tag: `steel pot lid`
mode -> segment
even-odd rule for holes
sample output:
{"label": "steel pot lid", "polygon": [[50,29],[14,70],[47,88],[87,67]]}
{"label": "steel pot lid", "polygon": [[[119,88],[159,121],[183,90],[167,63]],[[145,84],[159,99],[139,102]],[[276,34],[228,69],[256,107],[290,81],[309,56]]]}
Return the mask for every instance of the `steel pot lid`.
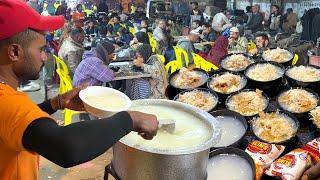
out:
{"label": "steel pot lid", "polygon": [[126,139],[127,138],[122,138],[119,142],[124,144],[130,147],[143,151],[152,153],[170,155],[179,155],[190,154],[200,152],[208,149],[218,143],[220,139],[221,133],[221,128],[219,123],[213,116],[206,112],[200,109],[190,105],[183,103],[169,100],[159,99],[145,99],[141,100],[136,100],[132,102],[132,107],[147,106],[145,105],[156,106],[163,106],[173,108],[182,112],[183,113],[188,113],[196,117],[200,120],[205,123],[209,130],[210,135],[209,136],[210,138],[201,144],[186,148],[176,149],[164,149],[166,150],[154,148],[151,147],[137,146],[136,143]]}

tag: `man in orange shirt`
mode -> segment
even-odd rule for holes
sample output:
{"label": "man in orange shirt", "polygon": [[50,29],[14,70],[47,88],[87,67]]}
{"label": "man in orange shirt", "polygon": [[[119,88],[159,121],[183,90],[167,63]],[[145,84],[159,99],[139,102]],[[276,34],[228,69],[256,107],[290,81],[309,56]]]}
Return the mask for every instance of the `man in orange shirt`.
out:
{"label": "man in orange shirt", "polygon": [[139,132],[146,139],[152,139],[156,134],[158,127],[158,122],[155,116],[138,112],[121,112],[109,118],[105,119],[75,123],[68,126],[60,126],[48,115],[53,113],[57,110],[67,108],[75,110],[84,110],[83,105],[78,96],[80,88],[78,88],[37,105],[35,105],[27,95],[16,90],[20,81],[26,80],[34,80],[39,78],[39,71],[47,59],[44,50],[46,42],[42,32],[55,30],[63,26],[64,20],[62,16],[52,16],[42,17],[24,2],[19,0],[0,0],[0,7],[0,116],[0,180],[29,180],[38,179],[39,158],[39,154],[59,165],[63,167],[70,167],[90,160],[102,154],[121,138],[133,130]]}

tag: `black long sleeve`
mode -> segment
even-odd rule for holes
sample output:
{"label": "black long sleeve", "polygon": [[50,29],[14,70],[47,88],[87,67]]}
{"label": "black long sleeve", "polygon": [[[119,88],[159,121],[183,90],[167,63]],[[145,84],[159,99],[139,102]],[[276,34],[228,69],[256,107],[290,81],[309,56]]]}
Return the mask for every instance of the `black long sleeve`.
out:
{"label": "black long sleeve", "polygon": [[30,124],[24,133],[23,140],[23,144],[26,149],[36,152],[46,158],[60,166],[65,168],[74,166],[88,161],[100,155],[115,144],[120,139],[133,130],[133,124],[130,115],[126,112],[121,112],[109,118],[100,120],[86,121],[72,124],[68,126],[58,126],[53,119],[45,118],[41,118],[34,121]]}
{"label": "black long sleeve", "polygon": [[56,112],[56,110],[53,110],[51,104],[50,100],[47,100],[45,101],[40,104],[38,104],[38,107],[43,111],[51,115],[52,114]]}

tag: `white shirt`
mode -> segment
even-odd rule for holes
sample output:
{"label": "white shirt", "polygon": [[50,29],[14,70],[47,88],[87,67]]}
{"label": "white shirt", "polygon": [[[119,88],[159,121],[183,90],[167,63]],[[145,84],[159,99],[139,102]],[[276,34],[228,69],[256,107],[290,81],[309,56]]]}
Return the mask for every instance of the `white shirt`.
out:
{"label": "white shirt", "polygon": [[231,24],[228,18],[221,12],[219,13],[217,13],[213,18],[212,22],[212,26],[215,31],[221,32],[226,28],[223,26],[227,25],[230,26],[228,25],[232,25]]}

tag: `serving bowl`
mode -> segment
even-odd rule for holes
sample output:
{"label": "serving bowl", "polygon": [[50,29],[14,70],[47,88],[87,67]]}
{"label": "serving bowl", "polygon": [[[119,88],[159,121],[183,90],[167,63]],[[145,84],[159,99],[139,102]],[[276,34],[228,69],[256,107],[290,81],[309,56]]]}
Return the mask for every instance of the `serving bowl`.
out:
{"label": "serving bowl", "polygon": [[257,139],[264,142],[272,144],[277,144],[286,145],[290,142],[296,137],[298,130],[300,126],[300,124],[297,118],[292,114],[286,111],[281,110],[278,110],[274,111],[268,111],[264,112],[267,114],[274,113],[278,113],[283,116],[287,118],[292,122],[295,129],[295,131],[293,134],[290,138],[279,141],[269,141],[259,136],[256,132],[256,130],[254,126],[254,122],[260,118],[258,117],[252,118],[252,120],[250,124],[251,130]]}
{"label": "serving bowl", "polygon": [[[230,94],[243,90],[247,85],[247,80],[245,76],[240,73],[236,72],[221,72],[211,76],[208,80],[207,85],[210,90],[214,92],[219,96],[219,100],[220,100],[222,106],[224,106],[225,101]],[[215,80],[215,79],[220,77],[228,73],[229,73],[240,77],[242,82],[241,82],[240,86],[238,90],[226,93],[224,93],[212,87],[211,85]]]}
{"label": "serving bowl", "polygon": [[197,74],[201,75],[203,79],[201,79],[201,81],[197,86],[183,87],[177,87],[173,81],[175,81],[176,76],[178,76],[181,70],[181,69],[178,71],[176,71],[169,76],[169,80],[168,95],[170,100],[174,99],[174,97],[178,94],[183,91],[197,88],[201,88],[201,87],[205,88],[206,86],[207,81],[209,77],[209,76],[206,71],[205,71],[201,69],[198,68],[191,70],[197,72]]}
{"label": "serving bowl", "polygon": [[[305,88],[295,87],[296,88],[287,89],[283,90],[276,98],[276,102],[278,106],[281,110],[287,111],[293,114],[299,120],[301,128],[302,127],[306,127],[310,125],[311,123],[311,121],[309,121],[309,112],[315,108],[316,108],[317,105],[319,105],[319,97],[317,93],[310,89]],[[280,97],[285,93],[291,90],[296,90],[294,89],[299,89],[304,90],[311,94],[316,98],[317,104],[315,107],[307,111],[301,112],[294,112],[285,107],[286,106],[279,102]]]}
{"label": "serving bowl", "polygon": [[[317,92],[319,92],[320,88],[320,80],[314,81],[308,81],[298,80],[293,77],[290,76],[289,73],[292,68],[298,67],[300,66],[291,66],[286,69],[285,76],[288,81],[289,85],[293,87],[299,87],[308,88],[313,90]],[[308,64],[306,65],[301,65],[301,66],[313,68],[320,71],[320,67],[318,66]]]}
{"label": "serving bowl", "polygon": [[232,109],[235,108],[230,105],[230,101],[232,100],[234,96],[237,96],[242,93],[249,92],[255,92],[258,90],[250,89],[245,89],[243,90],[242,90],[238,92],[231,94],[226,100],[225,104],[227,109],[233,111],[235,111],[239,113],[243,116],[248,120],[250,120],[250,119],[258,114],[258,112],[266,110],[269,104],[269,97],[265,94],[267,93],[262,92],[262,97],[264,98],[265,104],[263,108],[264,109],[258,110],[257,111],[257,112],[253,114],[254,113],[248,114],[249,113],[245,114],[237,111],[238,110]]}
{"label": "serving bowl", "polygon": [[[241,142],[245,136],[248,128],[248,124],[246,119],[240,114],[234,111],[226,110],[217,110],[219,111],[214,111],[209,113],[216,118],[219,123],[219,117],[231,117],[235,119],[235,121],[239,121],[243,127],[245,129],[243,134],[239,137],[240,138],[233,143],[226,146],[218,146],[216,145],[212,148],[214,149],[228,147],[237,147]],[[220,125],[222,130],[222,137],[224,132],[223,131],[224,128],[221,123]]]}
{"label": "serving bowl", "polygon": [[[261,62],[257,62],[252,64],[247,67],[244,73],[248,81],[248,86],[251,88],[255,88],[263,90],[266,94],[271,95],[273,95],[279,93],[275,91],[279,89],[278,87],[283,83],[283,77],[285,72],[285,68],[282,65],[275,62],[267,62],[263,61]],[[274,79],[270,80],[259,80],[255,79],[249,75],[252,70],[252,68],[256,68],[254,67],[258,66],[262,67],[264,65],[268,65],[270,64],[279,70],[278,75],[279,76]],[[263,74],[261,74],[261,76],[266,76]]]}
{"label": "serving bowl", "polygon": [[[128,96],[127,96],[123,93],[117,90],[111,88],[100,86],[90,86],[85,89],[81,90],[79,94],[80,99],[83,101],[86,111],[93,115],[94,116],[100,118],[104,118],[109,117],[119,112],[128,110],[131,106],[132,103]],[[121,108],[112,108],[112,103],[117,103],[115,102],[110,102],[110,104],[106,104],[101,107],[101,105],[96,104],[96,102],[91,100],[94,98],[109,98],[113,100],[117,100],[122,101],[123,105]]]}
{"label": "serving bowl", "polygon": [[[180,101],[179,100],[179,96],[189,92],[196,91],[200,91],[206,93],[206,95],[209,95],[213,97],[215,101],[215,102],[210,109],[205,110],[206,109],[202,109],[204,110],[208,112],[210,112],[214,110],[217,106],[219,102],[219,98],[217,94],[216,93],[209,90],[210,89],[202,88],[195,88],[197,89],[192,89],[183,91],[176,95],[173,100],[175,101],[182,102]],[[198,107],[196,108],[200,108],[200,109],[202,108]]]}
{"label": "serving bowl", "polygon": [[227,71],[234,72],[243,72],[246,68],[248,66],[245,66],[241,68],[232,68],[226,67],[225,63],[229,60],[231,56],[236,55],[243,55],[247,60],[248,58],[249,64],[255,63],[254,62],[254,61],[251,56],[245,53],[233,53],[235,54],[231,54],[227,55],[221,60],[220,65],[222,69]]}
{"label": "serving bowl", "polygon": [[[214,158],[220,155],[226,155],[237,156],[245,160],[248,164],[252,171],[252,179],[255,179],[256,175],[256,167],[254,162],[250,155],[248,154],[244,151],[243,150],[231,147],[226,147],[228,148],[223,148],[212,151],[210,153],[209,165],[208,166],[214,162],[211,162],[213,159]],[[208,173],[208,179],[215,179],[218,177],[211,177],[210,173]],[[238,164],[234,164],[234,167],[240,168],[244,168],[242,166],[238,166]],[[208,171],[210,170],[209,168]]]}
{"label": "serving bowl", "polygon": [[[294,54],[291,50],[285,49],[283,49],[287,51],[288,58],[287,60],[282,62],[278,62],[275,60],[266,56],[264,52],[262,55],[263,60],[270,62],[275,62],[280,64],[284,66],[284,67],[288,67],[292,65],[292,61],[294,58]],[[276,48],[272,48],[269,50],[273,51],[271,50],[276,50]]]}

